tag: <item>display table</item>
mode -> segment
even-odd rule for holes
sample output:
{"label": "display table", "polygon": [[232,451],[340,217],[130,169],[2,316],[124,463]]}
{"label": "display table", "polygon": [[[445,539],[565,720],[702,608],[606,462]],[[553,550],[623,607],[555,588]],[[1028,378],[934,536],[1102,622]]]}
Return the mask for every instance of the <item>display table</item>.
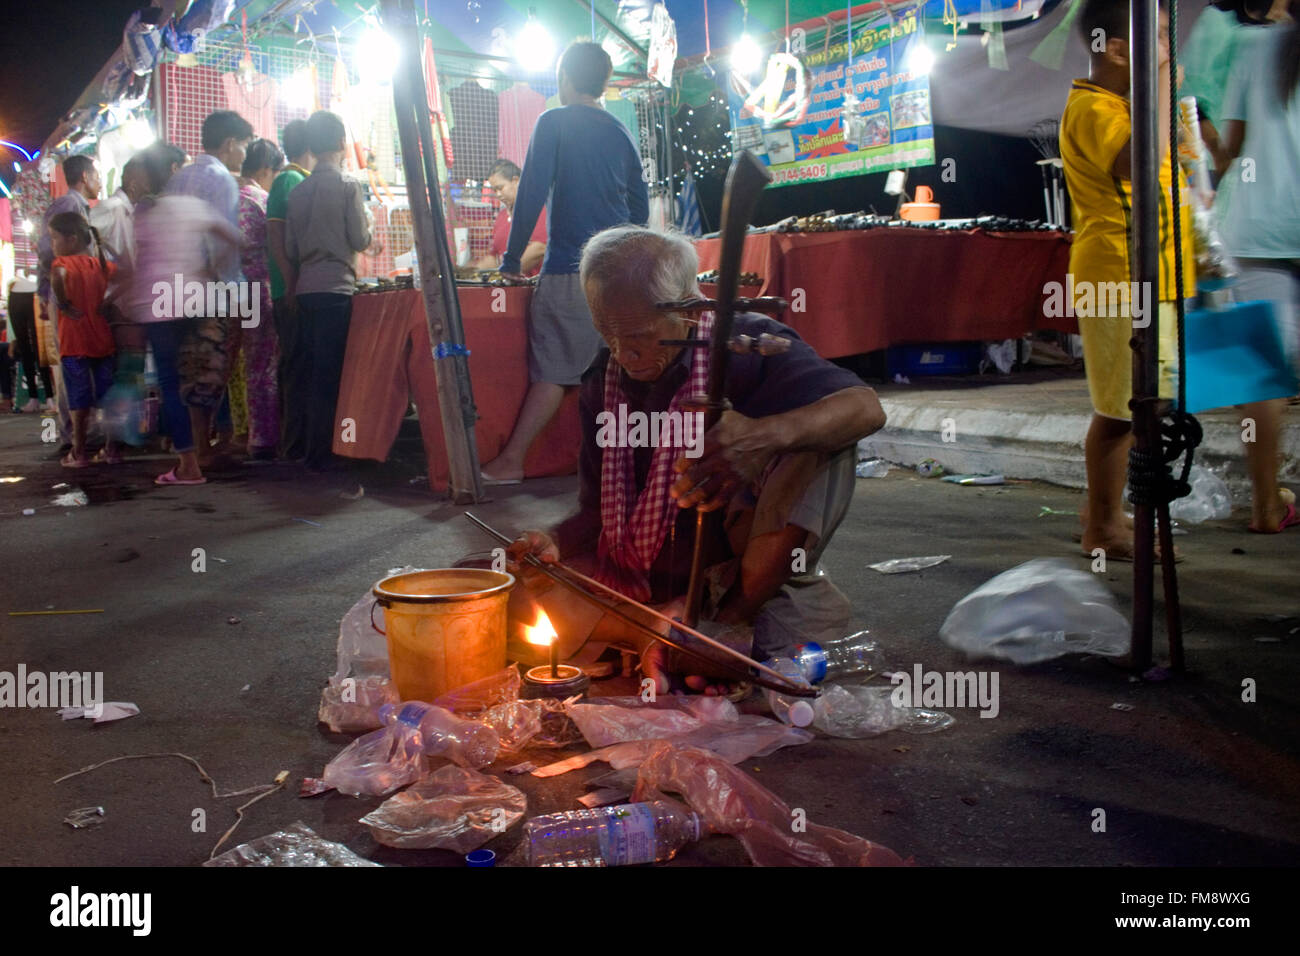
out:
{"label": "display table", "polygon": [[[1063,232],[991,232],[882,227],[872,229],[814,233],[766,233],[747,236],[740,270],[764,277],[761,295],[779,296],[797,305],[801,289],[804,311],[788,310],[777,318],[797,331],[823,357],[832,358],[878,350],[895,344],[1008,339],[1044,328],[1071,333],[1079,331],[1075,319],[1043,316],[1044,284],[1053,281],[1065,283],[1071,238]],[[696,240],[701,272],[718,268],[719,239]]]}
{"label": "display table", "polygon": [[[449,468],[442,428],[433,356],[420,291],[406,290],[357,295],[354,299],[345,363],[341,379],[336,422],[353,419],[352,442],[345,442],[342,427],[335,433],[334,452],[345,457],[386,460],[408,407],[408,395],[416,404],[426,454],[430,487],[441,492],[447,488]],[[497,455],[509,437],[528,387],[526,315],[532,289],[528,287],[459,287],[459,291],[473,395],[479,417],[475,431],[479,461],[485,464]],[[575,473],[580,435],[576,388],[532,447],[525,466],[528,478]]]}

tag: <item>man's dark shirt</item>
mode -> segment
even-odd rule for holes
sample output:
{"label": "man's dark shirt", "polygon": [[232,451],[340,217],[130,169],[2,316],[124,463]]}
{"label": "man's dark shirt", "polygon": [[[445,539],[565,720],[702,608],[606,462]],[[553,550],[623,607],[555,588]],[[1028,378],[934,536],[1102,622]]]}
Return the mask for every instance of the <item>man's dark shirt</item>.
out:
{"label": "man's dark shirt", "polygon": [[[736,315],[732,335],[757,336],[766,332],[791,339],[790,350],[779,355],[730,354],[725,394],[735,411],[751,418],[760,418],[802,408],[843,389],[865,385],[854,373],[823,359],[791,329],[771,319],[755,314]],[[604,409],[605,370],[611,353],[604,347],[584,375],[580,390],[580,420],[582,443],[579,460],[579,511],[556,527],[554,535],[563,555],[595,549],[600,529],[600,480],[603,449],[597,445],[596,415]],[[696,520],[694,509],[681,509],[668,536],[650,572],[652,603],[662,603],[685,591],[688,584]],[[635,382],[625,376],[622,383],[629,414],[635,411],[650,413],[667,411],[675,393],[689,376],[690,349],[685,349],[655,382]],[[705,516],[705,567],[733,557],[722,528],[725,509],[718,509]],[[634,467],[638,493],[645,487],[655,448],[634,448]]]}

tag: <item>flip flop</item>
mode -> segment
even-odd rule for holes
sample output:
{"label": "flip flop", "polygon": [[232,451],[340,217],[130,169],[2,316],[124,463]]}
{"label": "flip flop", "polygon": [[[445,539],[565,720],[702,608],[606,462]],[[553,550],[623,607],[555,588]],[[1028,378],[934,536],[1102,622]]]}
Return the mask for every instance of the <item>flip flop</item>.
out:
{"label": "flip flop", "polygon": [[197,479],[180,479],[176,474],[175,467],[168,472],[155,478],[155,485],[163,486],[180,485],[199,485],[204,484],[208,481],[204,476]]}
{"label": "flip flop", "polygon": [[90,466],[90,460],[83,458],[79,459],[73,458],[71,452],[60,458],[60,463],[62,467],[72,469],[82,469]]}
{"label": "flip flop", "polygon": [[1294,503],[1288,503],[1286,512],[1276,531],[1266,531],[1252,525],[1248,526],[1248,530],[1253,533],[1262,534],[1274,534],[1279,533],[1285,529],[1292,526],[1300,525],[1300,515],[1297,514],[1297,510]]}
{"label": "flip flop", "polygon": [[482,483],[486,486],[502,486],[517,485],[522,483],[523,478],[492,478],[480,472],[480,476]]}

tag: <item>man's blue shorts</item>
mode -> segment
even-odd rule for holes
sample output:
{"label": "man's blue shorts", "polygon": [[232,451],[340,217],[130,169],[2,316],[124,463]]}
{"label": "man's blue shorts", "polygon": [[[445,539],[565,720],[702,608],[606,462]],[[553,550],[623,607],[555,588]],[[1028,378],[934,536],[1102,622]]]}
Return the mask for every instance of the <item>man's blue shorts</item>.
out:
{"label": "man's blue shorts", "polygon": [[62,376],[69,410],[88,409],[95,406],[104,396],[113,383],[114,375],[114,356],[95,358],[66,356],[61,358]]}

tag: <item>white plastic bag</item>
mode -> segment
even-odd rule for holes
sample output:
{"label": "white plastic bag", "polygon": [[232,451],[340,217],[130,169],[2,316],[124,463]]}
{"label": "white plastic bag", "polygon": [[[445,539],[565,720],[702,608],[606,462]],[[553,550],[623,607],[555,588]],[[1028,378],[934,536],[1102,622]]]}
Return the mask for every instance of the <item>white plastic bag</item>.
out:
{"label": "white plastic bag", "polygon": [[1218,520],[1230,518],[1232,510],[1232,499],[1227,485],[1218,475],[1203,466],[1193,465],[1189,475],[1191,494],[1170,503],[1170,518],[1194,524],[1198,524],[1206,520]]}
{"label": "white plastic bag", "polygon": [[1114,598],[1094,574],[1078,569],[1065,559],[1035,559],[996,576],[957,602],[939,631],[942,641],[974,658],[991,657],[1026,665],[1073,653],[1088,653],[1119,657],[1129,652],[1131,637],[1129,624],[1117,608]]}
{"label": "white plastic bag", "polygon": [[341,793],[354,796],[367,795],[383,795],[422,778],[428,773],[420,734],[399,724],[374,731],[353,741],[326,766],[321,779]]}
{"label": "white plastic bag", "polygon": [[383,726],[377,713],[382,705],[400,703],[400,698],[396,689],[388,677],[369,676],[360,678],[345,678],[337,683],[332,681],[323,689],[318,714],[319,721],[328,725],[333,733],[352,733],[373,730]]}
{"label": "white plastic bag", "polygon": [[376,841],[387,846],[414,849],[441,848],[467,853],[486,843],[522,819],[526,809],[526,798],[522,791],[498,779],[470,769],[448,765],[406,790],[396,794],[359,821],[369,827]]}
{"label": "white plastic bag", "polygon": [[591,746],[600,747],[615,743],[644,739],[674,737],[697,730],[706,724],[735,722],[740,714],[726,697],[696,697],[661,697],[652,702],[645,702],[639,697],[616,697],[598,698],[570,705],[565,709]]}

